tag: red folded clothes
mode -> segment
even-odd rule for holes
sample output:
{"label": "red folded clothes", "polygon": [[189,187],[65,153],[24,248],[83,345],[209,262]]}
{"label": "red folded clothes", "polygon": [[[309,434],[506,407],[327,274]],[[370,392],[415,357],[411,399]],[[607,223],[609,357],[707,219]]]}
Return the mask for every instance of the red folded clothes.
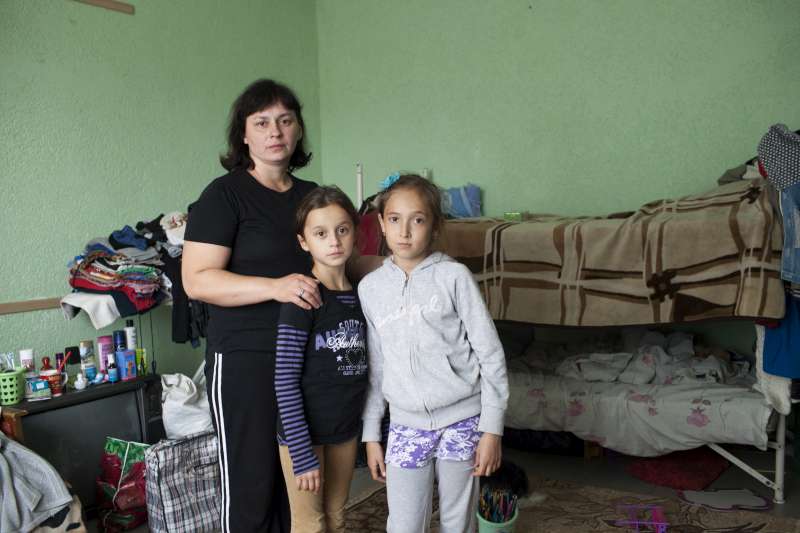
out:
{"label": "red folded clothes", "polygon": [[138,262],[128,257],[103,251],[92,251],[83,256],[77,258],[71,266],[69,283],[74,288],[88,292],[109,294],[120,293],[128,300],[136,312],[144,312],[158,304],[158,295],[161,288],[161,271],[156,267],[162,263],[152,261]]}
{"label": "red folded clothes", "polygon": [[72,276],[69,282],[73,288],[79,288],[90,289],[95,292],[102,292],[115,290],[123,292],[137,311],[145,311],[151,308],[157,304],[155,293],[143,294],[137,293],[136,290],[129,286],[121,284],[119,286],[113,287],[98,285],[80,277]]}

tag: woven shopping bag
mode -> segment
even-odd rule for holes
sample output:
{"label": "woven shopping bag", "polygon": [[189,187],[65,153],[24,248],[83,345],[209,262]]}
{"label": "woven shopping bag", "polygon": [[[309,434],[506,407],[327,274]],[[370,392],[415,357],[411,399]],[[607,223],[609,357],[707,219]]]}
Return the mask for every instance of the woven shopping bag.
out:
{"label": "woven shopping bag", "polygon": [[146,507],[145,468],[144,456],[149,445],[115,438],[107,436],[100,462],[101,472],[95,483],[97,499],[98,514],[101,530],[107,533],[113,533],[131,530],[145,523],[147,519]]}
{"label": "woven shopping bag", "polygon": [[211,533],[220,531],[221,480],[218,463],[218,444],[216,434],[209,432],[190,435],[177,440],[163,440],[149,448],[145,453],[146,475],[146,497],[149,527],[153,533]]}

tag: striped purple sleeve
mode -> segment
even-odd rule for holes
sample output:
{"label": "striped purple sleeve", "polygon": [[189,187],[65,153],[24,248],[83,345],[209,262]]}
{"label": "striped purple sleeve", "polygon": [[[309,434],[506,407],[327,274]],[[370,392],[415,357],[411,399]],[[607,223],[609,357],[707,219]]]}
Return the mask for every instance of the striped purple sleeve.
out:
{"label": "striped purple sleeve", "polygon": [[313,451],[309,430],[304,413],[301,380],[306,345],[308,338],[308,332],[282,323],[278,325],[275,376],[275,388],[279,413],[293,466],[295,476],[321,467]]}

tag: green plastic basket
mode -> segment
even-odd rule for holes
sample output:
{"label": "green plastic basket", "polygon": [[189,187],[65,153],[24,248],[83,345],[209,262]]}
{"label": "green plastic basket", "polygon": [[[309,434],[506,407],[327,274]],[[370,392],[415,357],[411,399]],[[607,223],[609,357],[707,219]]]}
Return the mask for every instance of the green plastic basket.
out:
{"label": "green plastic basket", "polygon": [[24,394],[24,369],[19,369],[11,372],[4,372],[0,373],[0,405],[12,405],[18,403],[23,400]]}

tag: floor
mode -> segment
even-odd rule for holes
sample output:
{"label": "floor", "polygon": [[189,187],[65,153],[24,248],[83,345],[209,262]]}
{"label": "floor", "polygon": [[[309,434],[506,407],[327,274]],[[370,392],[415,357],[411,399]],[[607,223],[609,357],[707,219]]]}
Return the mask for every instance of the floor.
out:
{"label": "floor", "polygon": [[[357,468],[354,474],[353,482],[351,483],[349,504],[359,502],[372,494],[383,485],[373,481],[367,468]],[[96,519],[87,523],[87,527],[88,533],[96,533],[99,531]],[[130,533],[148,533],[149,529],[145,526],[130,530]]]}
{"label": "floor", "polygon": [[[646,483],[628,474],[625,470],[625,465],[632,459],[624,456],[615,456],[585,460],[581,457],[569,457],[531,453],[515,450],[504,450],[504,457],[524,468],[530,474],[582,484],[592,485],[635,493],[677,498],[675,490]],[[798,476],[800,469],[796,463],[790,468],[791,460],[788,456],[785,483],[785,504],[773,506],[769,513],[780,516],[800,518],[800,483]],[[772,491],[733,464],[708,488],[719,489],[745,488],[772,501]],[[753,448],[729,449],[768,478],[774,475],[774,453],[761,452]]]}
{"label": "floor", "polygon": [[[649,494],[667,497],[676,497],[674,489],[651,485],[626,474],[625,467],[630,458],[622,456],[615,456],[585,460],[581,457],[572,457],[532,453],[506,448],[503,456],[524,468],[529,474],[583,484],[587,484],[641,494]],[[768,512],[775,515],[800,518],[800,466],[787,456],[786,484],[785,488],[786,502],[782,505],[775,505]],[[714,489],[747,488],[753,492],[771,500],[773,492],[732,464],[710,488]],[[357,502],[372,494],[381,485],[371,479],[368,469],[359,467],[355,472],[350,492],[350,502]],[[763,452],[750,448],[731,449],[740,457],[769,477],[773,476],[774,464],[774,453]],[[87,528],[90,533],[98,532],[96,523],[90,523]],[[145,526],[133,530],[133,533],[145,533],[149,530]]]}

